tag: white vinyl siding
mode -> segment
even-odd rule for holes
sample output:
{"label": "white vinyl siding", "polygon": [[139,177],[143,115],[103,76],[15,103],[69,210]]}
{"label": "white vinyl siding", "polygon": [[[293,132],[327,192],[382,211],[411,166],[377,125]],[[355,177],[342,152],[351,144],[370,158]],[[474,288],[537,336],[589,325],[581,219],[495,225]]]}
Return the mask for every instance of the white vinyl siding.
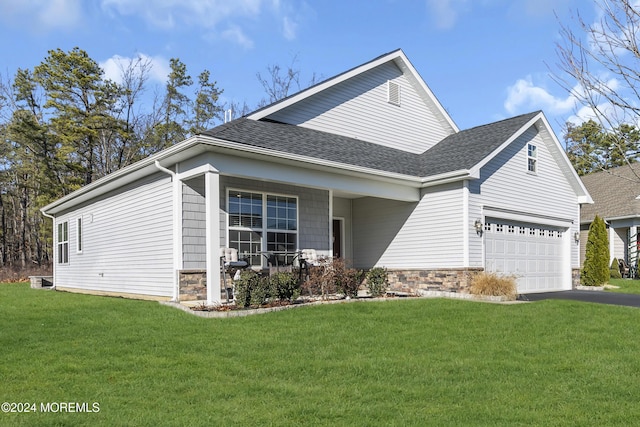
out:
{"label": "white vinyl siding", "polygon": [[[429,107],[396,65],[392,63],[386,63],[365,73],[361,74],[277,112],[267,117],[274,120],[363,140],[415,153],[423,152],[447,136],[448,125],[440,123],[434,113],[435,107]],[[400,107],[388,101],[388,83],[397,85],[402,97]]]}
{"label": "white vinyl siding", "polygon": [[[83,221],[83,254],[70,253],[69,264],[56,267],[56,286],[97,291],[171,297],[173,289],[172,229],[173,225],[172,208],[172,188],[170,178],[164,174],[156,174],[117,190],[77,209],[61,215],[60,220],[81,217]],[[70,231],[69,240],[75,239],[75,226]]]}
{"label": "white vinyl siding", "polygon": [[463,191],[461,183],[453,183],[426,189],[419,203],[411,203],[371,198],[354,199],[353,204],[353,238],[355,263],[358,268],[370,268],[374,266],[403,269],[453,268],[464,267],[463,242]]}
{"label": "white vinyl siding", "polygon": [[82,217],[80,217],[76,219],[76,253],[82,253],[83,247],[82,225],[83,225]]}
{"label": "white vinyl siding", "polygon": [[[579,247],[571,236],[579,229],[579,207],[576,195],[558,166],[546,142],[533,126],[524,133],[481,169],[481,180],[471,188],[480,189],[480,193],[472,191],[471,202],[474,209],[483,206],[494,215],[499,211],[507,212],[503,218],[508,218],[512,215],[519,215],[540,226],[559,226],[563,224],[563,252],[561,258],[563,262],[562,282],[556,287],[565,289],[570,287],[570,268],[579,268]],[[527,167],[530,152],[528,147],[532,144],[536,146],[536,173],[531,173]]]}

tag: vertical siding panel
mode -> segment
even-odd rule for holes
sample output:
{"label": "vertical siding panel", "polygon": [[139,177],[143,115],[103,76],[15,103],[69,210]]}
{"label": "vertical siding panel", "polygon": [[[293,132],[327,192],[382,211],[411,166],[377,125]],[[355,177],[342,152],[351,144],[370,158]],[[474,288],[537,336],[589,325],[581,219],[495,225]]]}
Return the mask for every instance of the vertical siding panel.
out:
{"label": "vertical siding panel", "polygon": [[[156,174],[103,196],[72,211],[64,213],[56,218],[56,224],[68,219],[69,225],[70,260],[67,265],[56,265],[56,285],[63,287],[110,292],[118,292],[171,297],[173,289],[173,252],[172,237],[173,223],[172,200],[172,186],[170,178],[164,174]],[[83,217],[83,252],[79,255],[75,250],[76,228],[75,219]]]}
{"label": "vertical siding panel", "polygon": [[[398,67],[392,63],[386,63],[367,72],[356,76],[273,114],[268,117],[274,120],[359,139],[415,153],[421,153],[434,145],[448,135],[447,129],[427,105]],[[401,106],[387,103],[387,83],[390,80],[401,86]]]}

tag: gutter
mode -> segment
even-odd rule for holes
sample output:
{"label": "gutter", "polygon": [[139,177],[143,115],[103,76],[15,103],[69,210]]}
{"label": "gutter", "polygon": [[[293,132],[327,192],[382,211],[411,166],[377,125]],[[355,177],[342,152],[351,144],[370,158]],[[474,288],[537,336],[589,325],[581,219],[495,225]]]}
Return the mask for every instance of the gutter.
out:
{"label": "gutter", "polygon": [[[181,181],[177,177],[177,173],[161,165],[158,160],[154,160],[154,166],[160,171],[170,175],[172,183],[173,191],[172,201],[173,201],[172,211],[173,227],[172,243],[173,249],[173,284],[174,282],[172,301],[177,303],[179,300],[179,271],[182,267],[181,257],[182,253],[182,233],[180,228],[181,218],[180,219],[181,209],[180,185]],[[178,165],[176,162],[176,170],[178,169]]]}
{"label": "gutter", "polygon": [[54,259],[52,261],[53,285],[52,287],[55,291],[56,287],[56,270],[55,247],[55,238],[56,234],[55,225],[55,216],[48,214],[42,209],[41,208],[41,213],[46,217],[51,219],[52,221],[52,231],[54,239],[53,238],[52,249],[52,254]]}

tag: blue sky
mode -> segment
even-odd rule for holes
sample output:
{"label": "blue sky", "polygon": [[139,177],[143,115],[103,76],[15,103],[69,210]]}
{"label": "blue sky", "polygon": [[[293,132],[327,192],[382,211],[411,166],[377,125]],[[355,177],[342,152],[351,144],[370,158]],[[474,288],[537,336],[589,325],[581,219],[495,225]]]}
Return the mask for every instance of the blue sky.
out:
{"label": "blue sky", "polygon": [[464,129],[540,109],[544,111],[560,139],[562,124],[568,120],[580,122],[575,115],[578,108],[573,100],[549,75],[557,70],[556,43],[560,42],[560,23],[573,26],[576,9],[587,22],[596,15],[592,0],[371,0],[367,1],[225,0],[0,0],[0,75],[5,79],[19,68],[33,68],[47,56],[48,50],[60,48],[66,51],[76,46],[83,49],[113,77],[114,64],[119,60],[143,55],[154,64],[150,87],[161,86],[169,68],[169,59],[176,57],[185,63],[194,80],[206,68],[223,91],[223,102],[244,102],[253,107],[266,95],[255,74],[267,74],[267,66],[277,64],[286,68],[297,57],[295,68],[301,69],[301,83],[308,84],[313,74],[327,78],[401,47],[414,66],[459,127]]}

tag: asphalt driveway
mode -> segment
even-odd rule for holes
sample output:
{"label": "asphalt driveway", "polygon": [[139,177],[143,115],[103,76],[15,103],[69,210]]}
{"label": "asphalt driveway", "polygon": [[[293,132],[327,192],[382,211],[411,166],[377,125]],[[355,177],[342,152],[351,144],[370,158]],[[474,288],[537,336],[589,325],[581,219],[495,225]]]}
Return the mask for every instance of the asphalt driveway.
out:
{"label": "asphalt driveway", "polygon": [[524,294],[518,296],[518,300],[525,301],[539,301],[547,299],[561,299],[572,300],[596,303],[636,307],[640,307],[640,295],[634,294],[626,294],[602,291],[594,291],[570,290],[570,291]]}

